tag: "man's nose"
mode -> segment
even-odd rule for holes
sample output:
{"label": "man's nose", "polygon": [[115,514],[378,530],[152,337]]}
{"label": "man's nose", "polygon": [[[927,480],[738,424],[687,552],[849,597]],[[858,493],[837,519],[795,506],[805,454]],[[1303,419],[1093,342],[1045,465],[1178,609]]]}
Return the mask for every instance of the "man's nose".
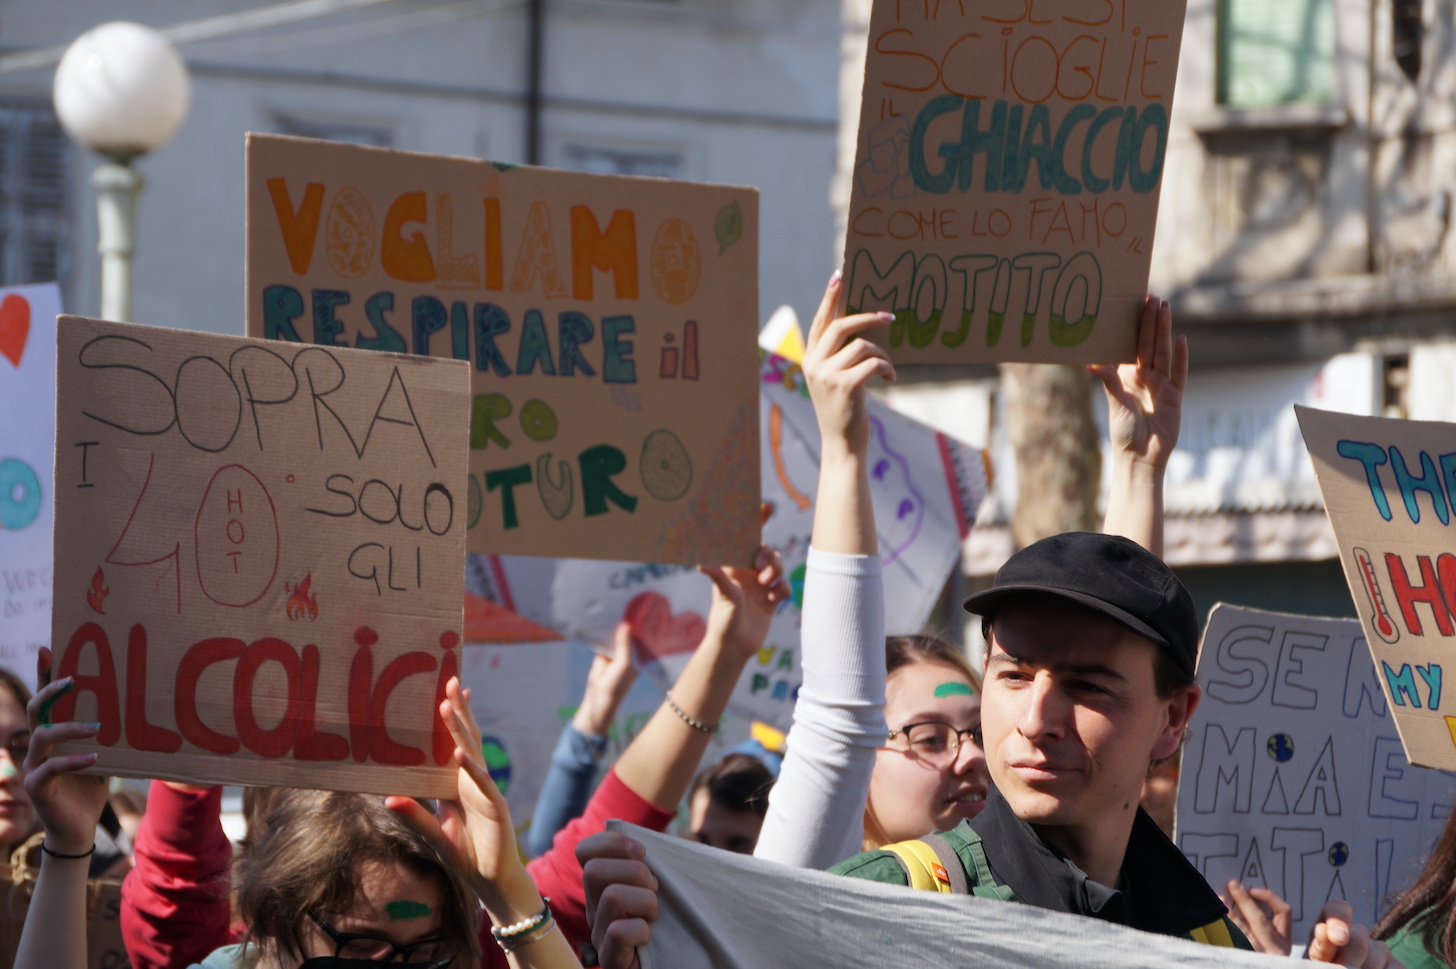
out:
{"label": "man's nose", "polygon": [[1035,677],[1030,688],[1023,691],[1024,703],[1018,732],[1029,739],[1059,739],[1065,735],[1068,706],[1049,673],[1042,673]]}

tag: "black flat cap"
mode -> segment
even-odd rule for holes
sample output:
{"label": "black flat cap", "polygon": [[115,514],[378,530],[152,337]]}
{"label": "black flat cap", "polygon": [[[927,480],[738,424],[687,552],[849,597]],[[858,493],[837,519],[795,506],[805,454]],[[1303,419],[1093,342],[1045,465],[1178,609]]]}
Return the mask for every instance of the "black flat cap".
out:
{"label": "black flat cap", "polygon": [[997,572],[991,588],[964,600],[965,610],[992,620],[996,611],[1011,598],[1030,593],[1050,595],[1072,601],[1106,616],[1161,647],[1190,677],[1195,671],[1199,625],[1192,596],[1162,560],[1127,538],[1087,532],[1070,532],[1041,540],[1017,552]]}

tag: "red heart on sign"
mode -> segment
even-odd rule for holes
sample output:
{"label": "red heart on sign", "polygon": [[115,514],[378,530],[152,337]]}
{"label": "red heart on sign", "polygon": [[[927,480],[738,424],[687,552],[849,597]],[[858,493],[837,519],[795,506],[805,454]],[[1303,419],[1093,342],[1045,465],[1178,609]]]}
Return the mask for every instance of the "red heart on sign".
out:
{"label": "red heart on sign", "polygon": [[13,293],[6,296],[0,304],[0,353],[10,360],[15,367],[19,367],[27,343],[30,326],[30,306],[27,300],[22,296]]}
{"label": "red heart on sign", "polygon": [[673,616],[669,601],[658,592],[643,592],[634,597],[626,607],[623,618],[631,627],[638,664],[642,665],[674,654],[690,652],[698,646],[706,632],[706,623],[700,615],[686,611]]}

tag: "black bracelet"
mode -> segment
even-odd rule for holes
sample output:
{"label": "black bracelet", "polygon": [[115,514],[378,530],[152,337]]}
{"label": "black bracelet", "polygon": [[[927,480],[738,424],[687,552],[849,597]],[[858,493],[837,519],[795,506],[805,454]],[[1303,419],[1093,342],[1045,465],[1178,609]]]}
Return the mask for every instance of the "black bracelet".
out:
{"label": "black bracelet", "polygon": [[96,848],[94,842],[90,849],[85,852],[77,854],[68,854],[55,851],[51,849],[42,841],[40,845],[41,850],[46,854],[60,859],[71,860],[77,860],[87,858],[95,854]]}

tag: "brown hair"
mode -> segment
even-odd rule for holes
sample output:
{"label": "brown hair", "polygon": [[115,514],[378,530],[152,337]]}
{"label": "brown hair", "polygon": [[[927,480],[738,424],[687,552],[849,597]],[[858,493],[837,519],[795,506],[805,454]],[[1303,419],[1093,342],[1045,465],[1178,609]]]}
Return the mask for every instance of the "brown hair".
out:
{"label": "brown hair", "polygon": [[1377,924],[1372,934],[1375,939],[1385,940],[1407,927],[1420,934],[1425,948],[1447,966],[1456,965],[1456,812],[1448,818],[1444,830],[1422,872],[1412,887],[1400,895],[1392,908]]}
{"label": "brown hair", "polygon": [[976,692],[981,693],[982,679],[962,651],[954,645],[938,637],[926,635],[888,636],[886,642],[886,674],[893,674],[896,670],[916,662],[937,662],[954,667],[968,678]]}
{"label": "brown hair", "polygon": [[768,793],[774,782],[773,776],[761,760],[746,753],[734,752],[728,754],[700,773],[695,780],[689,795],[690,802],[700,791],[706,790],[711,800],[726,810],[736,812],[751,811],[762,819],[766,814],[768,803]]}
{"label": "brown hair", "polygon": [[429,844],[395,812],[385,807],[381,797],[349,793],[280,789],[256,840],[245,848],[233,869],[238,913],[247,927],[246,944],[274,943],[279,953],[301,958],[303,930],[311,911],[325,916],[347,910],[354,904],[359,867],[370,863],[399,864],[425,877],[437,878],[445,893],[440,934],[455,948],[455,956],[461,965],[473,965],[480,959],[474,897],[458,873],[443,864]]}
{"label": "brown hair", "polygon": [[0,666],[0,686],[9,691],[24,710],[32,698],[32,694],[25,682],[18,676],[8,669]]}

